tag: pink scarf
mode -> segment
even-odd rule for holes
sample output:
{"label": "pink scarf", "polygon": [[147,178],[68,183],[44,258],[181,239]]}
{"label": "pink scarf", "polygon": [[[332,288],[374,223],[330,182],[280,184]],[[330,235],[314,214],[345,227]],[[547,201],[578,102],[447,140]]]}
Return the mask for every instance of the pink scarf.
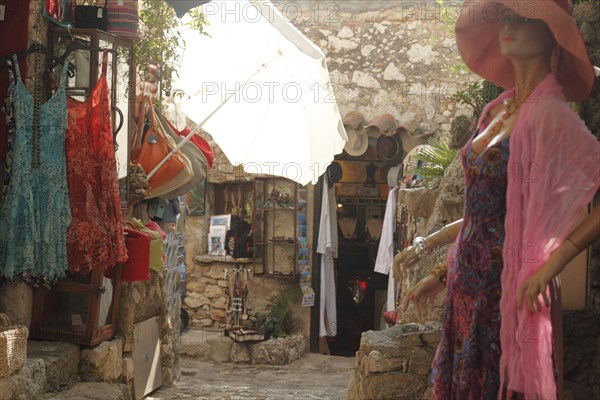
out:
{"label": "pink scarf", "polygon": [[[552,328],[549,308],[545,307],[532,316],[525,303],[521,310],[517,310],[517,288],[543,266],[553,251],[559,247],[574,228],[583,207],[591,201],[600,184],[600,143],[589,131],[583,122],[569,107],[553,74],[549,74],[536,89],[523,105],[509,142],[507,203],[503,260],[500,334],[502,353],[500,361],[501,389],[505,385],[511,390],[525,394],[526,399],[554,399],[558,396],[554,378],[552,359]],[[510,89],[487,105],[483,112],[479,125],[492,107],[505,99],[513,96],[515,89]]]}

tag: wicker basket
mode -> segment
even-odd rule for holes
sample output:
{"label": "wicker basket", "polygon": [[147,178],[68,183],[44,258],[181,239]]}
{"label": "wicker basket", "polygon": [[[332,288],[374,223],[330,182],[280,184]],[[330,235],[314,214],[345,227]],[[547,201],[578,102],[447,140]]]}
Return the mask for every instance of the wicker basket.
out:
{"label": "wicker basket", "polygon": [[7,376],[18,370],[24,365],[27,355],[27,346],[28,330],[26,326],[20,325],[11,325],[10,320],[7,315],[0,313],[0,378]]}

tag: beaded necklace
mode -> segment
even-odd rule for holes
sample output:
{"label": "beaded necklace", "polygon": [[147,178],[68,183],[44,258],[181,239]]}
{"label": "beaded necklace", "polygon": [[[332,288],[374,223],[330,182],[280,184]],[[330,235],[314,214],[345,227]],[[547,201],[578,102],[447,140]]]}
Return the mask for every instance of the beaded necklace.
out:
{"label": "beaded necklace", "polygon": [[487,137],[483,139],[484,147],[487,147],[493,138],[497,136],[505,121],[524,103],[528,96],[516,102],[514,98],[505,100],[504,103],[506,106],[506,110],[502,114],[500,118],[496,121],[491,129],[491,133]]}

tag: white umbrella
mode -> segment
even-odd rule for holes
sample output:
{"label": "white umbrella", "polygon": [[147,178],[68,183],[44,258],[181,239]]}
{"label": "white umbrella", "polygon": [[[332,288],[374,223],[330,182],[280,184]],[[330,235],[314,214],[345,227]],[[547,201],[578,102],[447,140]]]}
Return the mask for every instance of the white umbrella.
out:
{"label": "white umbrella", "polygon": [[341,153],[347,138],[333,93],[323,52],[282,16],[269,1],[213,1],[202,6],[210,24],[206,30],[210,37],[200,35],[191,30],[182,33],[187,44],[179,71],[178,84],[188,96],[182,106],[183,112],[198,125],[193,131],[201,129],[208,131],[233,165],[243,164],[245,171],[286,177],[304,185],[310,182],[316,183],[336,154]]}

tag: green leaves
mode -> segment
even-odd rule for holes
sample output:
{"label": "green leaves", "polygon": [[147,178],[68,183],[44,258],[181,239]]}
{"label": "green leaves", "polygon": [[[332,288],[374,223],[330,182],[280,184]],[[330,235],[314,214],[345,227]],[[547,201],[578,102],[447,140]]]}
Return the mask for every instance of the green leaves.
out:
{"label": "green leaves", "polygon": [[425,185],[427,187],[431,179],[435,179],[443,177],[445,169],[452,163],[458,151],[450,148],[449,148],[447,140],[442,138],[430,138],[428,144],[432,147],[420,149],[415,155],[414,158],[422,163],[421,167],[416,167],[414,171],[407,171],[409,174],[414,173],[422,176]]}
{"label": "green leaves", "polygon": [[293,316],[292,305],[299,299],[300,293],[299,285],[293,285],[292,287],[280,289],[277,293],[270,297],[267,305],[267,309],[269,312],[269,317],[275,320],[274,337],[286,337],[293,333],[296,328],[296,325]]}
{"label": "green leaves", "polygon": [[466,90],[460,90],[455,93],[454,98],[460,103],[471,106],[474,110],[475,114],[478,119],[486,104],[497,97],[504,90],[488,81],[484,81],[482,82],[477,82],[470,84]]}
{"label": "green leaves", "polygon": [[142,66],[152,63],[160,66],[162,78],[162,90],[168,93],[171,89],[172,77],[180,61],[180,50],[185,47],[185,43],[180,33],[181,29],[193,29],[205,35],[203,28],[207,23],[205,15],[201,13],[200,8],[194,9],[188,13],[191,18],[190,24],[184,25],[176,15],[172,7],[163,0],[140,0],[139,14],[141,25],[141,40],[134,45],[135,56],[138,65]]}

